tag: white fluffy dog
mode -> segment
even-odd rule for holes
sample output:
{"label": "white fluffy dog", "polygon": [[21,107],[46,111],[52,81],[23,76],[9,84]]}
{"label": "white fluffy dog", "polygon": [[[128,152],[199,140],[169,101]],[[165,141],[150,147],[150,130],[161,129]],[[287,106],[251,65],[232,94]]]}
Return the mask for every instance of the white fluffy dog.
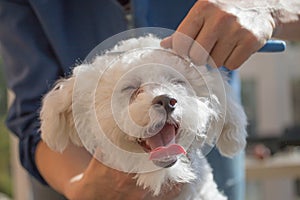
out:
{"label": "white fluffy dog", "polygon": [[[130,173],[136,173],[136,184],[151,191],[154,196],[164,192],[178,183],[184,184],[181,193],[176,199],[185,200],[189,199],[214,200],[227,199],[218,189],[213,179],[212,171],[205,158],[210,146],[215,144],[223,155],[232,156],[244,148],[246,143],[246,116],[241,106],[235,101],[225,78],[215,69],[195,65],[171,51],[160,47],[160,40],[152,36],[138,37],[121,42],[108,52],[95,58],[93,62],[80,65],[75,68],[71,77],[59,81],[53,89],[45,96],[41,113],[41,125],[42,139],[55,151],[63,151],[69,142],[85,147],[97,158],[110,167]],[[114,53],[119,51],[126,52],[122,54]],[[222,84],[215,84],[220,80]]]}

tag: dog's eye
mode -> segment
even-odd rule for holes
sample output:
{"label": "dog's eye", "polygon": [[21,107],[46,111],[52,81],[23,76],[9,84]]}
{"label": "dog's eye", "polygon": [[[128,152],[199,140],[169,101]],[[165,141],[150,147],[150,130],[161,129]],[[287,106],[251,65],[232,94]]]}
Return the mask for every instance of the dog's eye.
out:
{"label": "dog's eye", "polygon": [[138,88],[135,92],[135,96],[139,95],[139,94],[144,92],[144,89],[142,88]]}
{"label": "dog's eye", "polygon": [[172,82],[175,84],[180,85],[186,85],[186,82],[183,80],[178,79],[174,79]]}
{"label": "dog's eye", "polygon": [[122,92],[128,92],[133,91],[137,89],[135,86],[128,86],[124,87],[121,91]]}
{"label": "dog's eye", "polygon": [[138,95],[144,92],[144,89],[140,88],[133,90],[133,92],[131,94],[131,99],[130,97],[131,102],[136,99]]}

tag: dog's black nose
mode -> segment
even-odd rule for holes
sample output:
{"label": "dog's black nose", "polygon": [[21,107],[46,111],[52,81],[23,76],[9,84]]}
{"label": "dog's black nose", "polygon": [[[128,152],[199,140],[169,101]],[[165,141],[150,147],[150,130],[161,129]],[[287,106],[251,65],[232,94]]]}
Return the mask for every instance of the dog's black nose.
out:
{"label": "dog's black nose", "polygon": [[175,108],[177,104],[177,100],[174,98],[172,98],[166,95],[161,95],[156,97],[155,97],[152,102],[153,105],[160,105],[164,107],[167,112],[168,113],[172,112]]}

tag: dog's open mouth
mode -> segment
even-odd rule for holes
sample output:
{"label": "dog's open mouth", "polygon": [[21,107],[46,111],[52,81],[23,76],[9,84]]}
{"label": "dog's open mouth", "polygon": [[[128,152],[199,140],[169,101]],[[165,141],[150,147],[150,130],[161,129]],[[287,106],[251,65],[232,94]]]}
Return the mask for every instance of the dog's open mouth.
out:
{"label": "dog's open mouth", "polygon": [[143,139],[139,139],[138,142],[141,145],[145,152],[149,153],[149,159],[153,161],[154,164],[160,167],[164,167],[165,168],[173,166],[176,162],[177,161],[177,157],[182,154],[186,154],[186,152],[182,146],[178,144],[176,144],[175,139],[177,133],[178,127],[177,125],[166,123],[162,129],[156,134],[148,138]]}

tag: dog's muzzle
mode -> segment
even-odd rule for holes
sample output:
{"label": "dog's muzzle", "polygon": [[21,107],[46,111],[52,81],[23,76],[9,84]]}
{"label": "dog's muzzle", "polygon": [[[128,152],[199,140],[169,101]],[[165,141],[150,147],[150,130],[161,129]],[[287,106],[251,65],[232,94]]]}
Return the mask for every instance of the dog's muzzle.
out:
{"label": "dog's muzzle", "polygon": [[175,122],[173,123],[169,121],[171,113],[174,111],[177,105],[177,100],[167,95],[159,95],[152,100],[152,105],[160,110],[165,110],[166,116],[166,121],[162,121],[162,123],[157,123],[151,128],[151,132],[156,133],[150,137],[143,139],[139,140],[139,144],[143,147],[145,151],[149,153],[149,159],[152,160],[155,165],[166,168],[173,166],[176,162],[178,156],[182,154],[186,154],[186,153],[183,147],[176,143],[175,139],[179,125],[179,124]]}

